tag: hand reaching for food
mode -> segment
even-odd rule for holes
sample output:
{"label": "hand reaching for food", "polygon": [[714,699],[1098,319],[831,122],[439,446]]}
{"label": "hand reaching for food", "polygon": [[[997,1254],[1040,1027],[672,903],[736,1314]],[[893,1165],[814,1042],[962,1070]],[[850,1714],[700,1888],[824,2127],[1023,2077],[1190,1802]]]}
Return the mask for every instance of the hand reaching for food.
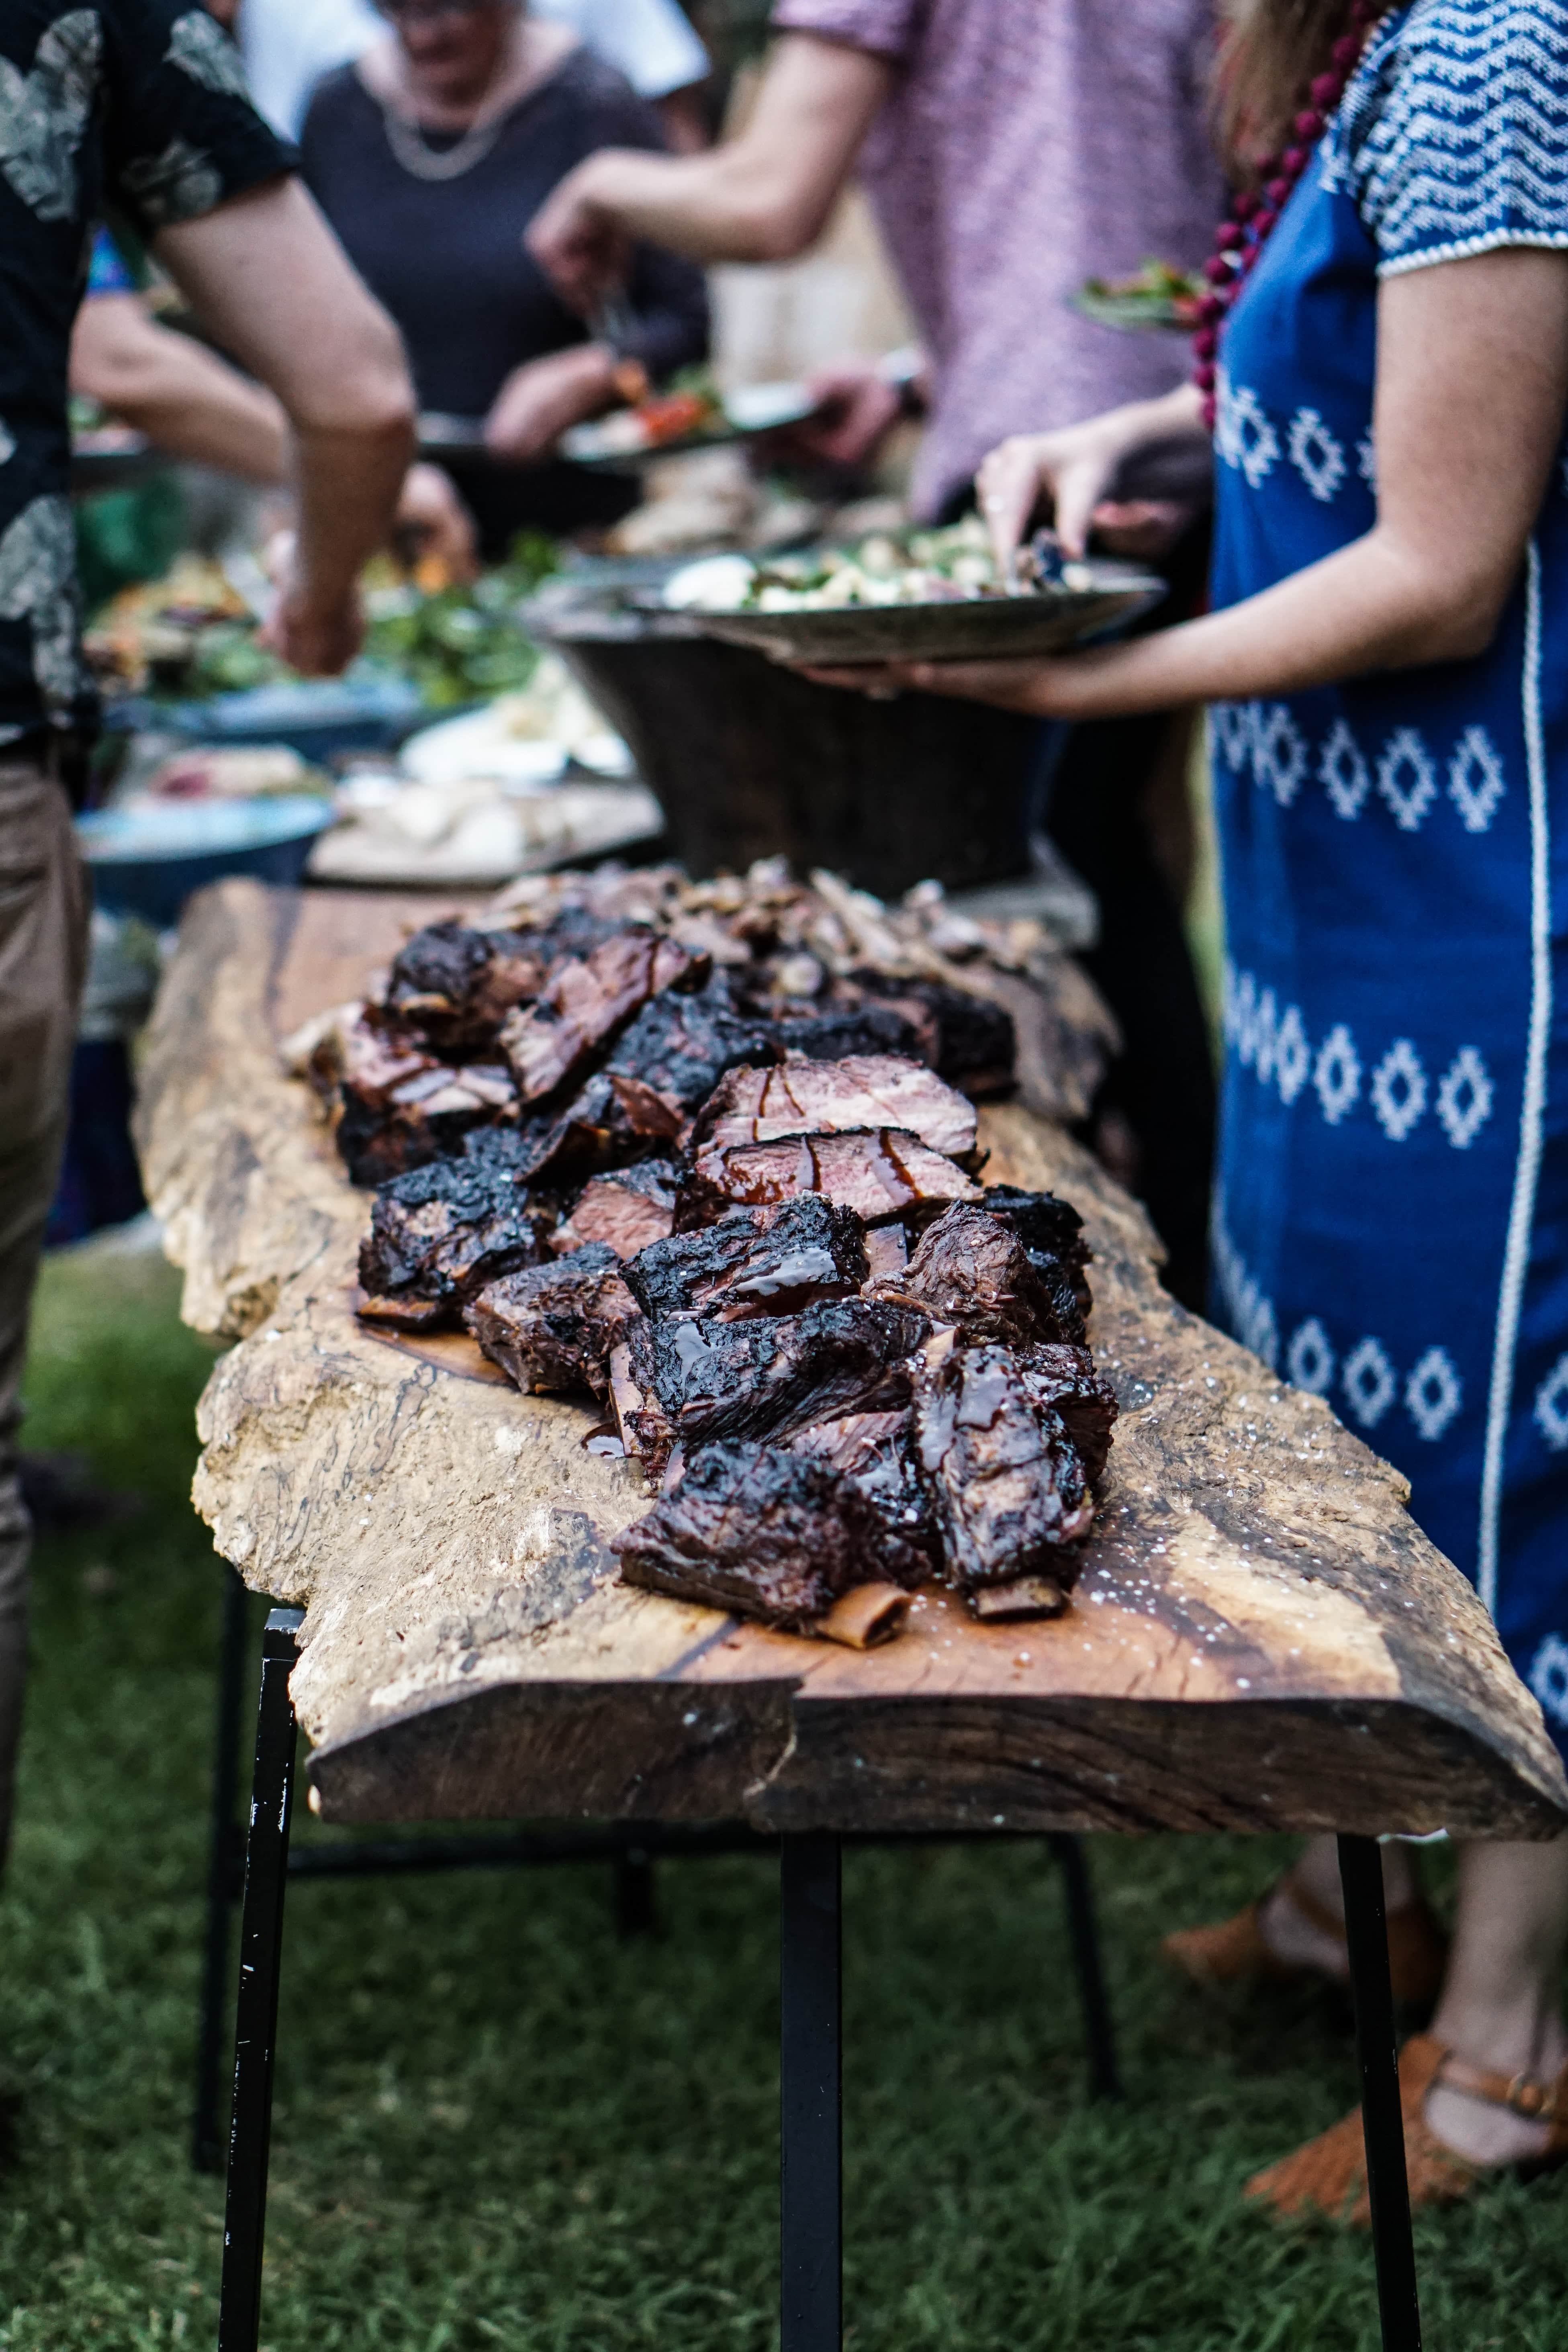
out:
{"label": "hand reaching for food", "polygon": [[493,457],[519,465],[536,463],[547,456],[568,428],[601,413],[616,399],[619,363],[616,352],[605,344],[576,345],[522,364],[506,380],[486,421],[486,446]]}

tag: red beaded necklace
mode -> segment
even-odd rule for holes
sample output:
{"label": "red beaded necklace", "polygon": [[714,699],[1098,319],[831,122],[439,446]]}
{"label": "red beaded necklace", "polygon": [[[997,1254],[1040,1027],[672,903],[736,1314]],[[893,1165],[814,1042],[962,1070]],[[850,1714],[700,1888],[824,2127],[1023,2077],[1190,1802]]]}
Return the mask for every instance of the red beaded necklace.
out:
{"label": "red beaded necklace", "polygon": [[1198,305],[1199,330],[1194,339],[1194,382],[1202,394],[1205,424],[1212,432],[1215,416],[1216,359],[1221,324],[1241,291],[1298,181],[1301,178],[1361,58],[1370,28],[1386,11],[1390,0],[1353,0],[1347,32],[1335,41],[1331,53],[1331,68],[1310,81],[1308,105],[1293,118],[1294,143],[1263,161],[1256,187],[1238,194],[1215,236],[1215,249],[1203,270],[1210,288]]}

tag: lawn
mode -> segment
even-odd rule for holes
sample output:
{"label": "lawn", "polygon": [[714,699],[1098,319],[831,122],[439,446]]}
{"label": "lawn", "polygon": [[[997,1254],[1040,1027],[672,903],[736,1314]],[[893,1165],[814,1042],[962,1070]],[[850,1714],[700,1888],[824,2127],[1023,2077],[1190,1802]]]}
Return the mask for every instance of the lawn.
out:
{"label": "lawn", "polygon": [[[290,1896],[263,2342],[276,2352],[759,2352],[775,2340],[775,1890],[768,1864],[746,1859],[663,1867],[658,1940],[617,1943],[605,1868],[297,1886]],[[1377,2345],[1365,2239],[1271,2225],[1238,2202],[1247,2172],[1342,2112],[1354,2094],[1347,2015],[1332,1997],[1205,1998],[1162,1971],[1154,1949],[1164,1924],[1212,1915],[1258,1887],[1280,1855],[1261,1841],[1094,1839],[1090,1843],[1130,2097],[1114,2108],[1089,2102],[1057,1885],[1046,1853],[1024,1846],[855,1853],[846,1861],[847,2315],[855,2352],[1294,2352]],[[185,2166],[219,1573],[188,1505],[193,1405],[211,1358],[176,1322],[174,1285],[156,1261],[85,1252],[46,1269],[30,1378],[30,1446],[88,1452],[103,1479],[145,1498],[136,1517],[40,1547],[34,1677],[16,1844],[0,1916],[0,2347],[27,2352],[213,2344],[220,2242],[220,2189]],[[1510,2182],[1418,2229],[1427,2342],[1439,2352],[1563,2352],[1567,2176],[1527,2189]]]}

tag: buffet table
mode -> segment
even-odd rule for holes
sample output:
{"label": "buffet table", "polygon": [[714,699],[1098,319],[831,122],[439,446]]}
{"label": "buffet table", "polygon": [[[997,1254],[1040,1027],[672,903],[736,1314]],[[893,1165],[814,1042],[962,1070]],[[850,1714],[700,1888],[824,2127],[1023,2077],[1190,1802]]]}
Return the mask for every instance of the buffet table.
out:
{"label": "buffet table", "polygon": [[[637,1465],[584,1450],[587,1408],[513,1390],[465,1338],[378,1338],[354,1318],[355,1252],[368,1216],[303,1086],[285,1075],[276,1043],[307,1017],[355,994],[431,908],[385,898],[276,892],[232,882],[193,901],[163,991],[143,1069],[140,1131],[148,1194],[185,1276],[185,1319],[233,1341],[202,1399],[195,1504],[249,1587],[289,1606],[269,1624],[270,1712],[253,1822],[237,2111],[248,2168],[230,2183],[235,2294],[222,2342],[251,2347],[294,1714],[308,1736],[310,1804],[330,1822],[533,1819],[740,1826],[783,1842],[785,1909],[785,2352],[837,2343],[837,1840],[845,1833],[1042,1834],[1078,1830],[1333,1830],[1344,1837],[1386,2343],[1417,2342],[1374,1836],[1388,1831],[1551,1836],[1568,1820],[1568,1784],[1534,1702],[1518,1682],[1472,1590],[1410,1522],[1402,1481],[1310,1397],[1167,1298],[1143,1214],[1052,1117],[1040,1078],[980,1118],[989,1180],[1059,1192],[1081,1210],[1095,1253],[1093,1347],[1121,1402],[1104,1504],[1070,1609],[1053,1622],[983,1626],[950,1594],[922,1592],[901,1638],[868,1653],[784,1634],[620,1584],[606,1540],[647,1507]],[[1055,1018],[1063,1067],[1091,1015],[1066,982]]]}

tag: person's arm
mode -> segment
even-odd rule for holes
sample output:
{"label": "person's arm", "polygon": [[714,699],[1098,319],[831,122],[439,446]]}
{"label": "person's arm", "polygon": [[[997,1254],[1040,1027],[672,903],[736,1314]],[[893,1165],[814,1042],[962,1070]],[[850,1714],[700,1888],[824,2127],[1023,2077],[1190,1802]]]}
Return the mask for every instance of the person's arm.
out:
{"label": "person's arm", "polygon": [[292,179],[278,180],[158,233],[153,249],[215,339],[277,395],[294,432],[299,516],[294,572],[271,627],[275,644],[292,666],[306,671],[335,670],[353,656],[360,635],[356,583],[366,558],[388,538],[415,442],[415,399],[397,330],[353,271],[307,193]]}
{"label": "person's arm", "polygon": [[530,226],[527,242],[569,306],[585,317],[626,278],[632,243],[642,240],[703,261],[779,261],[804,253],[824,228],[871,122],[892,85],[896,69],[889,60],[847,45],[795,32],[782,37],[765,75],[751,121],[738,138],[699,156],[668,156],[609,148],[589,156],[558,184]]}
{"label": "person's arm", "polygon": [[1379,290],[1374,438],[1378,457],[1378,513],[1373,528],[1354,542],[1230,609],[1113,647],[1047,661],[889,666],[871,676],[841,671],[813,674],[877,693],[910,686],[1074,721],[1208,701],[1291,694],[1372,671],[1475,659],[1487,651],[1515,584],[1561,443],[1568,395],[1568,257],[1544,249],[1510,247],[1387,277]]}
{"label": "person's arm", "polygon": [[277,399],[189,337],[158,324],[136,293],[116,293],[90,298],[79,311],[71,343],[69,381],[72,392],[89,396],[174,457],[208,466],[259,485],[275,486],[287,479],[289,463],[288,422]]}

